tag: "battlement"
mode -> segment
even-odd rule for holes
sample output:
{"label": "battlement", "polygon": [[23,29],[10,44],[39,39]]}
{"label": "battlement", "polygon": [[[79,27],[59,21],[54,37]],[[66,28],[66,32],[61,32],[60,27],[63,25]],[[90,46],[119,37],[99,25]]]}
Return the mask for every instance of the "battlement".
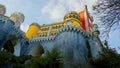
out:
{"label": "battlement", "polygon": [[32,24],[32,27],[34,25],[35,26],[40,28],[32,28],[31,29],[31,24],[26,34],[27,38],[31,38],[44,37],[51,36],[55,36],[60,28],[68,26],[78,27],[85,31],[86,32],[92,33],[92,23],[93,21],[87,10],[87,6],[85,6],[84,10],[78,13],[73,11],[71,12],[67,12],[69,13],[65,14],[63,21],[59,23],[47,24],[46,26],[45,24],[41,26],[37,25],[37,26],[34,24]]}
{"label": "battlement", "polygon": [[84,35],[82,36],[86,38],[87,37],[92,37],[91,33],[86,32],[82,29],[78,27],[70,26],[65,26],[59,29],[58,30],[55,35],[49,36],[38,37],[31,39],[29,39],[29,43],[41,43],[49,41],[54,41],[57,37],[58,36],[62,33],[69,32],[74,33],[72,32],[82,35]]}
{"label": "battlement", "polygon": [[34,24],[34,23],[30,25],[28,30],[26,34],[27,38],[31,38],[42,37],[51,36],[55,36],[60,28],[67,26],[71,26],[78,27],[82,29],[82,22],[81,22],[79,14],[75,12],[71,12],[67,13],[64,17],[64,18],[63,22],[56,23],[44,25],[40,26],[42,25],[39,26],[38,24]]}
{"label": "battlement", "polygon": [[74,11],[67,13],[64,17],[64,21],[68,21],[69,20],[74,19],[80,22],[81,22],[80,17],[78,13]]}

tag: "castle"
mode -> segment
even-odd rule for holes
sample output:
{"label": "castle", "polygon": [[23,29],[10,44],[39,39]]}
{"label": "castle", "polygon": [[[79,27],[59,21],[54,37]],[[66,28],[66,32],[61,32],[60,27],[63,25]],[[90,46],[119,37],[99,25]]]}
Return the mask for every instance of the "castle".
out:
{"label": "castle", "polygon": [[[62,51],[64,58],[65,63],[66,61],[66,68],[70,68],[71,67],[75,64],[81,65],[81,67],[86,68],[85,65],[87,66],[87,60],[89,56],[96,57],[98,57],[98,52],[101,51],[102,47],[103,47],[99,37],[100,31],[99,33],[98,27],[96,24],[92,24],[93,20],[91,16],[89,14],[87,10],[87,6],[85,6],[84,10],[79,13],[75,12],[70,12],[65,15],[64,18],[63,22],[61,22],[50,24],[46,24],[40,25],[36,23],[32,23],[29,27],[28,31],[25,33],[19,29],[20,24],[24,21],[24,15],[20,13],[14,13],[9,17],[5,16],[4,13],[1,13],[0,18],[0,49],[5,47],[6,42],[10,41],[16,46],[20,46],[20,55],[30,55],[37,56],[41,54],[38,54],[41,48],[43,48],[44,51],[40,52],[42,54],[48,50],[50,50],[55,47]],[[13,40],[17,37],[17,41]],[[15,38],[13,37],[16,36]]]}

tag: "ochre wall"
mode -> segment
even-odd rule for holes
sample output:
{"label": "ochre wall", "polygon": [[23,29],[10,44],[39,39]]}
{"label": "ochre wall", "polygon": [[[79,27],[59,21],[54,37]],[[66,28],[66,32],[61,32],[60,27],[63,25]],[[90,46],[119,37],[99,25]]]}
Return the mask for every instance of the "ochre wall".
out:
{"label": "ochre wall", "polygon": [[[50,32],[50,35],[55,35],[57,33],[58,29],[67,25],[67,21],[65,21],[61,23],[50,24],[52,25],[47,25],[39,26],[39,27],[36,25],[30,25],[30,26],[26,34],[27,38],[33,38],[37,37],[37,35],[41,37],[43,36],[47,36],[47,34],[49,30],[50,26],[52,26],[52,28]],[[72,22],[72,25],[70,26],[74,26],[82,28],[82,23],[79,21],[75,19],[70,19],[68,20]],[[37,31],[41,30],[40,31],[40,32]]]}
{"label": "ochre wall", "polygon": [[39,31],[40,27],[37,25],[30,25],[28,31],[26,33],[26,37],[29,38],[33,38],[37,37],[37,32]]}
{"label": "ochre wall", "polygon": [[[79,21],[75,19],[69,19],[71,20],[68,20],[72,22],[72,26],[74,26],[82,28],[82,22]],[[65,21],[64,24],[65,27],[67,25],[67,21]]]}
{"label": "ochre wall", "polygon": [[[60,22],[60,23],[47,24],[47,25],[43,25],[38,27],[38,26],[35,25],[32,25],[29,27],[29,30],[27,31],[26,36],[27,36],[27,38],[43,37],[43,36],[46,36],[49,35],[49,36],[53,36],[56,35],[56,34],[59,28],[64,27],[64,26],[67,26],[67,23],[68,21],[71,21],[72,23],[71,26],[75,26],[76,27],[82,28],[82,23],[81,20],[80,20],[79,15],[77,13],[73,12],[73,13],[68,13],[67,15],[66,14],[64,19],[63,22]],[[51,30],[49,31],[49,30]],[[51,28],[51,29],[50,29]],[[39,32],[38,31],[39,31]],[[50,32],[50,33],[49,33]]]}

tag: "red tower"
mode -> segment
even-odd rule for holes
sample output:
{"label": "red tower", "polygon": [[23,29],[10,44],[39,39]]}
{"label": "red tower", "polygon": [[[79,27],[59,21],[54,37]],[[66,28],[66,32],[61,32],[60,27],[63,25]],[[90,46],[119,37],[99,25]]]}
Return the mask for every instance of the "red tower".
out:
{"label": "red tower", "polygon": [[82,22],[82,28],[87,32],[92,32],[92,25],[93,19],[89,14],[87,10],[87,4],[86,6],[85,4],[84,9],[83,11],[79,12],[80,18]]}

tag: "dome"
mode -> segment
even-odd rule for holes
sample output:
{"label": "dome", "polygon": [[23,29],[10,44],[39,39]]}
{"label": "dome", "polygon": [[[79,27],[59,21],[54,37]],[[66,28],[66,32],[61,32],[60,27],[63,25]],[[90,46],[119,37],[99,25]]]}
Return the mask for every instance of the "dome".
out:
{"label": "dome", "polygon": [[70,20],[71,19],[75,19],[79,21],[80,21],[80,17],[79,14],[73,11],[68,13],[64,16],[64,21]]}
{"label": "dome", "polygon": [[39,27],[40,25],[37,23],[32,23],[30,26],[34,25]]}
{"label": "dome", "polygon": [[16,23],[20,24],[24,22],[24,18],[26,17],[23,16],[25,15],[19,12],[15,12],[11,14],[10,19],[14,21]]}

